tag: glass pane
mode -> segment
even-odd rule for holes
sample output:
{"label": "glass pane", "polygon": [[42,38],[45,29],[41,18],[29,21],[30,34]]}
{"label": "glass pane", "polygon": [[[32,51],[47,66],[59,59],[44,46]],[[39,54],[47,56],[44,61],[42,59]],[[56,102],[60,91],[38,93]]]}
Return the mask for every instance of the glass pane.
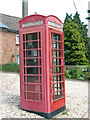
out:
{"label": "glass pane", "polygon": [[54,78],[54,83],[57,82],[58,82],[58,75],[55,75]]}
{"label": "glass pane", "polygon": [[54,93],[54,85],[52,85],[52,90]]}
{"label": "glass pane", "polygon": [[38,66],[38,59],[28,59],[26,60],[27,66]]}
{"label": "glass pane", "polygon": [[38,48],[38,41],[34,41],[36,42],[30,42],[26,43],[26,49],[33,49]]}
{"label": "glass pane", "polygon": [[60,34],[54,33],[53,34],[53,40],[57,40],[60,41]]}
{"label": "glass pane", "polygon": [[39,41],[39,48],[41,48],[41,41]]}
{"label": "glass pane", "polygon": [[62,79],[62,75],[58,75],[58,80],[61,81]]}
{"label": "glass pane", "polygon": [[52,40],[51,45],[51,47],[57,49],[61,49],[61,47],[62,47],[60,42],[53,42]]}
{"label": "glass pane", "polygon": [[27,91],[30,91],[39,92],[39,84],[27,84]]}
{"label": "glass pane", "polygon": [[40,32],[39,31],[39,41],[41,38]]}
{"label": "glass pane", "polygon": [[61,59],[55,58],[53,59],[52,60],[52,65],[61,65]]}
{"label": "glass pane", "polygon": [[23,53],[23,57],[25,58],[25,50]]}
{"label": "glass pane", "polygon": [[24,69],[24,74],[26,74],[25,70],[25,66]]}
{"label": "glass pane", "polygon": [[39,50],[39,57],[41,57],[41,50]]}
{"label": "glass pane", "polygon": [[23,41],[25,41],[25,34],[23,34]]}
{"label": "glass pane", "polygon": [[38,82],[39,79],[38,76],[27,76],[27,82],[35,82],[33,83]]}
{"label": "glass pane", "polygon": [[63,51],[61,50],[52,50],[52,57],[63,57]]}
{"label": "glass pane", "polygon": [[55,99],[58,99],[62,97],[62,96],[61,92],[56,92],[55,95]]}
{"label": "glass pane", "polygon": [[23,49],[25,49],[25,43],[23,43]]}
{"label": "glass pane", "polygon": [[33,40],[37,40],[37,33],[29,33],[31,34],[26,34],[26,41]]}
{"label": "glass pane", "polygon": [[54,88],[55,86],[55,91],[61,90],[62,88],[62,87],[61,83],[53,84],[55,85]]}
{"label": "glass pane", "polygon": [[60,49],[63,49],[63,43],[60,43]]}
{"label": "glass pane", "polygon": [[40,99],[42,102],[42,94],[40,94]]}
{"label": "glass pane", "polygon": [[16,38],[16,43],[19,44],[19,35],[17,35]]}
{"label": "glass pane", "polygon": [[26,57],[38,57],[38,50],[32,50],[30,51],[26,51]]}
{"label": "glass pane", "polygon": [[53,74],[60,73],[61,73],[61,69],[63,68],[59,67],[53,67],[52,70]]}
{"label": "glass pane", "polygon": [[24,67],[25,65],[25,58],[24,60]]}
{"label": "glass pane", "polygon": [[39,101],[39,93],[27,93],[27,99],[34,100],[35,100]]}
{"label": "glass pane", "polygon": [[32,68],[27,68],[27,74],[38,74],[38,67],[30,67]]}

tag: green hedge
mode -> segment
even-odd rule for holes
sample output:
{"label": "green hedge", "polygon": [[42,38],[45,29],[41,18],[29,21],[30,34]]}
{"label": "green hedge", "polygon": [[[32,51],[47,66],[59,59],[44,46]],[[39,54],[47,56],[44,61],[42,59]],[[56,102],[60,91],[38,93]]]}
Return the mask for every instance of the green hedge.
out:
{"label": "green hedge", "polygon": [[19,73],[19,65],[15,63],[7,63],[9,64],[5,64],[1,66],[0,65],[0,70],[4,72],[15,72]]}

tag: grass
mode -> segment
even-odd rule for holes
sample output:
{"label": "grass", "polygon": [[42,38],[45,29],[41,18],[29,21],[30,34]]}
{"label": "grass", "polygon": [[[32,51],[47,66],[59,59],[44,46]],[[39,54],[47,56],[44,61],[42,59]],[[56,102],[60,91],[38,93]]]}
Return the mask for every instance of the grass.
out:
{"label": "grass", "polygon": [[61,114],[63,115],[68,115],[67,111],[66,111]]}
{"label": "grass", "polygon": [[19,73],[19,65],[15,63],[9,63],[7,64],[1,65],[0,67],[0,71],[7,72],[15,72]]}

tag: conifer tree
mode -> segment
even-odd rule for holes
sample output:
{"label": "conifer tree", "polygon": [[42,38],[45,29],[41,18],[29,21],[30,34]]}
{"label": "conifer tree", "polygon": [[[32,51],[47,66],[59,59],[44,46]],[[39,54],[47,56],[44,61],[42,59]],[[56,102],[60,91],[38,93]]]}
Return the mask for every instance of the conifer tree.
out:
{"label": "conifer tree", "polygon": [[81,22],[80,17],[80,15],[79,15],[77,11],[73,18],[73,21],[77,24],[79,29],[78,29],[80,32],[84,40],[85,44],[85,49],[86,47],[85,54],[88,60],[89,56],[88,51],[87,52],[88,48],[87,50],[88,42],[88,38],[87,34],[88,32],[87,25],[84,25],[84,22]]}
{"label": "conifer tree", "polygon": [[65,64],[68,65],[78,65],[76,64],[80,65],[83,64],[87,64],[88,62],[88,61],[85,55],[85,43],[81,33],[80,33],[78,25],[72,20],[71,15],[70,17],[67,13],[66,18],[64,22],[63,28],[64,32],[65,49]]}

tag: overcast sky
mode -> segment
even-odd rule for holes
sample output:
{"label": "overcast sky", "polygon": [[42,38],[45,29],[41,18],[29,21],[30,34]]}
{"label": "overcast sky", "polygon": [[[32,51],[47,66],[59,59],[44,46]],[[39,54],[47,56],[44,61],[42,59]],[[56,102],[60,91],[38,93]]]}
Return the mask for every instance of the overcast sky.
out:
{"label": "overcast sky", "polygon": [[[73,3],[73,0],[28,0],[28,14],[30,15],[35,13],[36,11],[38,14],[47,15],[54,15],[58,17],[59,17],[59,20],[60,18],[63,23],[66,15],[66,13],[74,15],[76,11],[75,7]],[[22,0],[0,0],[0,13],[1,13],[14,16],[21,17],[22,17]],[[88,15],[87,13],[88,7],[88,3],[90,0],[74,0],[76,7],[80,15],[81,21],[85,23],[86,24],[89,22],[85,19]]]}

